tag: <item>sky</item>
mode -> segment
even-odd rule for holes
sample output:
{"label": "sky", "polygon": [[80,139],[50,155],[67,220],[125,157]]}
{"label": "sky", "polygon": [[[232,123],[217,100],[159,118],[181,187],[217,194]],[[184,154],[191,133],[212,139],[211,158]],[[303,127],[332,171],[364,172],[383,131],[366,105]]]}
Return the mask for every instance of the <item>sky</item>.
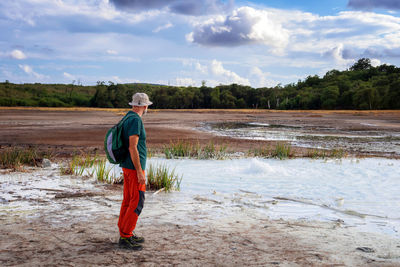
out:
{"label": "sky", "polygon": [[360,58],[369,57],[373,65],[389,64],[400,66],[400,0],[305,0],[301,1],[277,0],[253,1],[227,0],[15,0],[0,2],[0,82],[7,80],[14,83],[70,83],[92,85],[99,81],[118,83],[148,83],[183,86],[200,86],[204,80],[208,86],[235,83],[259,88],[294,83],[311,75],[322,76],[331,69],[346,70]]}

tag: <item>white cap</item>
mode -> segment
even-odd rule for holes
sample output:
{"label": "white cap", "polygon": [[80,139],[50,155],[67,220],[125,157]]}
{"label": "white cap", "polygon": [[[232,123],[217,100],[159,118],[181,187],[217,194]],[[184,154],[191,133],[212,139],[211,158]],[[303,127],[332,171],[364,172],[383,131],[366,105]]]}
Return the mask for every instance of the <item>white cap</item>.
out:
{"label": "white cap", "polygon": [[150,99],[146,93],[135,93],[132,97],[132,102],[129,102],[129,105],[134,106],[148,106],[152,104],[152,102],[148,100]]}

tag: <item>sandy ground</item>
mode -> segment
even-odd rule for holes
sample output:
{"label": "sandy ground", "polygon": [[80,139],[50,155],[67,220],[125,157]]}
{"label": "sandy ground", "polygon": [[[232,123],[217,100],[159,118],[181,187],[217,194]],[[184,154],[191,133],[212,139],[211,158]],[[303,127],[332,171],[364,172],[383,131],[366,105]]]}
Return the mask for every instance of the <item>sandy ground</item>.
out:
{"label": "sandy ground", "polygon": [[[344,227],[340,221],[327,223],[277,220],[252,216],[241,211],[217,218],[207,219],[207,203],[187,203],[181,207],[174,205],[173,199],[166,199],[164,194],[147,193],[145,206],[138,225],[137,233],[144,236],[146,240],[143,251],[134,252],[117,249],[118,236],[117,225],[119,208],[122,196],[122,187],[118,185],[111,186],[94,184],[88,188],[78,184],[58,190],[42,190],[39,197],[21,197],[13,202],[7,203],[2,200],[0,236],[0,266],[118,266],[122,265],[143,266],[359,266],[400,266],[400,240],[378,234],[357,232],[353,229]],[[314,126],[329,125],[338,129],[370,129],[359,122],[375,124],[380,130],[400,131],[400,111],[378,112],[326,112],[210,111],[152,111],[144,119],[150,148],[157,149],[174,139],[197,140],[206,144],[210,140],[227,143],[233,151],[245,151],[269,142],[249,141],[213,136],[207,133],[192,130],[202,122],[253,121],[281,124],[290,124]],[[76,150],[101,151],[106,130],[117,122],[121,116],[116,113],[102,110],[77,111],[46,109],[42,110],[28,109],[0,109],[0,144],[3,148],[10,146],[38,146],[43,149],[54,149],[57,156],[65,156]],[[8,208],[10,204],[18,206],[28,202],[30,209],[14,210]],[[57,179],[58,168],[52,167],[48,176]],[[358,249],[362,246],[373,250],[367,253]],[[19,174],[30,178],[32,173],[28,172]],[[71,177],[62,179],[83,179]],[[73,192],[84,192],[77,195]]]}
{"label": "sandy ground", "polygon": [[[122,265],[139,266],[326,266],[400,266],[400,240],[379,234],[357,232],[352,228],[345,227],[340,221],[328,223],[284,220],[273,220],[250,213],[245,209],[240,209],[215,218],[209,218],[208,211],[215,205],[204,199],[194,199],[186,203],[175,203],[174,198],[162,193],[147,192],[145,206],[140,218],[136,232],[146,238],[143,251],[135,252],[119,249],[117,244],[118,240],[117,220],[122,194],[122,185],[95,184],[92,180],[84,180],[80,177],[58,176],[58,168],[49,168],[40,176],[34,174],[38,169],[28,172],[29,178],[20,173],[10,174],[11,183],[17,184],[24,183],[39,187],[40,194],[30,193],[21,198],[17,197],[8,204],[2,203],[0,235],[0,266],[118,266]],[[57,189],[45,188],[40,179],[46,179],[56,184],[60,178],[65,184]],[[359,249],[365,247],[372,250],[365,253]]]}
{"label": "sandy ground", "polygon": [[[200,126],[205,122],[254,122],[306,127],[318,132],[329,127],[331,132],[340,131],[350,131],[354,132],[371,131],[388,131],[400,133],[400,111],[297,111],[237,110],[150,110],[149,114],[143,117],[147,134],[147,144],[150,149],[160,149],[166,144],[175,140],[186,140],[199,142],[205,144],[212,140],[216,143],[228,145],[228,151],[238,151],[247,152],[251,149],[277,143],[273,141],[244,140],[227,137],[215,136],[209,133],[193,129]],[[112,112],[102,109],[79,109],[75,110],[59,109],[0,108],[0,146],[22,145],[27,146],[34,145],[44,149],[53,149],[58,156],[67,155],[74,151],[98,151],[102,152],[105,133],[113,125],[117,122],[126,111]],[[304,148],[293,148],[295,155],[305,155]],[[380,153],[364,153],[364,156],[374,155],[380,157]]]}

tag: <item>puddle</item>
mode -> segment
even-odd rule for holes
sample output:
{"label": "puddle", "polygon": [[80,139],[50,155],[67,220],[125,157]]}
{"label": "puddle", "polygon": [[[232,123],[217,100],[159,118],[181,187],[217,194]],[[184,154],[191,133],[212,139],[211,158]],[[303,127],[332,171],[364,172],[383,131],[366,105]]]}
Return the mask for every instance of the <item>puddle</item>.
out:
{"label": "puddle", "polygon": [[239,122],[226,122],[222,123],[206,123],[197,129],[210,132],[216,135],[243,139],[252,140],[287,141],[293,145],[301,147],[325,149],[334,149],[341,148],[356,152],[361,152],[384,153],[388,155],[400,155],[400,133],[395,132],[373,131],[339,131],[335,129],[327,127],[317,127],[304,126],[304,127],[289,125],[278,125],[254,122],[245,123]]}

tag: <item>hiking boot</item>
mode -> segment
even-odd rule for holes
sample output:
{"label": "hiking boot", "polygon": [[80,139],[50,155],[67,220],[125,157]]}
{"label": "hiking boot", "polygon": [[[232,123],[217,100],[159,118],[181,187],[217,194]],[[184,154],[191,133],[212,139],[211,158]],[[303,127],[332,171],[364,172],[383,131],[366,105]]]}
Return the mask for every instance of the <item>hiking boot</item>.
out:
{"label": "hiking boot", "polygon": [[131,233],[134,234],[130,237],[131,243],[144,243],[145,239],[142,237],[137,236],[134,232]]}
{"label": "hiking boot", "polygon": [[139,243],[133,242],[132,243],[131,238],[126,238],[120,237],[119,242],[119,247],[121,248],[133,250],[137,251],[142,250],[142,245],[138,244]]}

